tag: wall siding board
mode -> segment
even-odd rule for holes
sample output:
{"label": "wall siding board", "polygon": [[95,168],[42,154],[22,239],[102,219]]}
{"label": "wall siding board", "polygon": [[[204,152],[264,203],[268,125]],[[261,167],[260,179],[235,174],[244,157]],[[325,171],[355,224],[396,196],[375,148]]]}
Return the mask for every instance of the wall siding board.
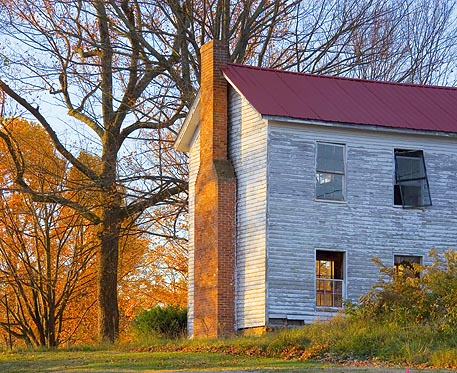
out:
{"label": "wall siding board", "polygon": [[265,296],[266,239],[266,197],[267,189],[266,182],[267,130],[266,123],[247,101],[234,90],[230,88],[229,97],[229,156],[232,162],[237,178],[237,204],[236,208],[237,224],[236,257],[236,321],[238,329],[262,326],[266,324]]}
{"label": "wall siding board", "polygon": [[[457,244],[457,221],[455,214],[457,175],[457,139],[452,137],[367,131],[311,125],[294,125],[270,122],[268,129],[268,211],[267,248],[268,318],[299,316],[307,322],[319,316],[326,318],[332,313],[320,312],[315,306],[315,249],[327,249],[345,252],[346,298],[355,302],[378,278],[378,269],[370,260],[378,256],[385,264],[393,265],[393,254],[422,255],[425,263],[429,263],[428,253],[433,246],[442,251]],[[433,206],[425,209],[405,209],[393,206],[394,148],[423,149]],[[347,163],[346,171],[347,203],[318,202],[314,200],[315,158],[315,141],[324,141],[345,144]]]}
{"label": "wall siding board", "polygon": [[199,170],[200,158],[200,138],[198,130],[190,149],[189,156],[189,196],[188,200],[189,206],[188,217],[189,221],[188,261],[188,335],[193,335],[194,315],[194,222],[195,200],[195,184]]}

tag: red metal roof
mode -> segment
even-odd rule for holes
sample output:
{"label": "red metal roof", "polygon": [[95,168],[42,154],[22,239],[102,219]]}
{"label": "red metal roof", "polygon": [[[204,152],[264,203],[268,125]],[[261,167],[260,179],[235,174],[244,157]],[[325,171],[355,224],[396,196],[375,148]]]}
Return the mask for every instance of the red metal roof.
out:
{"label": "red metal roof", "polygon": [[232,64],[225,67],[223,71],[228,80],[240,91],[259,113],[265,116],[284,117],[307,120],[382,126],[394,128],[457,133],[457,88],[381,82],[355,79],[304,74]]}

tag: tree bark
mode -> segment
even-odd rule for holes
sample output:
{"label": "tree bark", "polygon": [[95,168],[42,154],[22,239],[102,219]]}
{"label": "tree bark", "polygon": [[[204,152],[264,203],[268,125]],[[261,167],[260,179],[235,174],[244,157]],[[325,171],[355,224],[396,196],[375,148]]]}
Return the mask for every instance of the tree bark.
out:
{"label": "tree bark", "polygon": [[102,168],[101,172],[100,185],[102,193],[101,210],[102,222],[99,229],[100,250],[99,257],[98,280],[99,318],[99,338],[102,343],[114,343],[118,336],[119,332],[119,317],[117,289],[118,279],[118,267],[120,232],[122,220],[121,213],[122,198],[116,187],[117,173],[117,156],[119,149],[119,129],[114,125],[107,123],[105,126],[105,132],[103,140]]}
{"label": "tree bark", "polygon": [[100,245],[100,251],[98,277],[99,320],[99,328],[100,338],[102,343],[114,343],[118,336],[119,332],[119,316],[117,294],[117,277],[119,236],[120,224],[116,212],[110,207],[106,207],[104,213],[104,218],[99,231]]}

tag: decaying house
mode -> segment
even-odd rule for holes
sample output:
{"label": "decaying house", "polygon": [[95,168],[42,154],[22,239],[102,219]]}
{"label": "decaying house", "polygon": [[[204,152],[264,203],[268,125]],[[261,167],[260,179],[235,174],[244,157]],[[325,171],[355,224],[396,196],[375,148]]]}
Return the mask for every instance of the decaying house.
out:
{"label": "decaying house", "polygon": [[176,149],[190,153],[189,332],[195,336],[218,336],[242,330],[284,325],[300,325],[321,317],[327,317],[342,307],[344,299],[355,301],[378,279],[377,267],[370,261],[374,256],[393,266],[406,263],[427,262],[429,249],[444,250],[457,244],[457,89],[317,76],[229,64],[225,43],[214,41],[202,46],[201,90],[176,141]]}

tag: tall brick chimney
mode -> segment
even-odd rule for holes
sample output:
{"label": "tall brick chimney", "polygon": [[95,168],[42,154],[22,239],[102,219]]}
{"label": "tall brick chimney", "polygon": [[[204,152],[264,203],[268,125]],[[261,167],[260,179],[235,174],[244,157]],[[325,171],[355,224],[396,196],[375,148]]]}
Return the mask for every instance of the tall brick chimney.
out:
{"label": "tall brick chimney", "polygon": [[220,69],[230,62],[227,42],[211,41],[201,47],[201,75],[200,150],[200,165],[195,187],[194,254],[194,337],[220,337],[235,333],[235,306],[234,302],[235,268],[235,191],[236,185],[234,171],[228,156],[227,97],[227,84]]}

